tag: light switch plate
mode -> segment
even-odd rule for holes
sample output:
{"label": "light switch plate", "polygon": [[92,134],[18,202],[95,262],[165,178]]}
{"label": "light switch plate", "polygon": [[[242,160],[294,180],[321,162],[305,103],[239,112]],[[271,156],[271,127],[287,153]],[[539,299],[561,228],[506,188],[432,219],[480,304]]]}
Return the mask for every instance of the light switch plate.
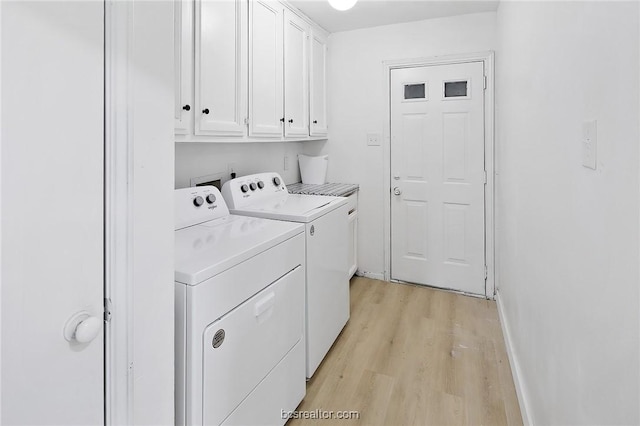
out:
{"label": "light switch plate", "polygon": [[594,170],[596,169],[597,153],[597,120],[592,120],[583,123],[582,153],[582,160],[583,166]]}
{"label": "light switch plate", "polygon": [[368,133],[367,136],[367,145],[370,146],[380,146],[381,144],[381,135],[376,133]]}

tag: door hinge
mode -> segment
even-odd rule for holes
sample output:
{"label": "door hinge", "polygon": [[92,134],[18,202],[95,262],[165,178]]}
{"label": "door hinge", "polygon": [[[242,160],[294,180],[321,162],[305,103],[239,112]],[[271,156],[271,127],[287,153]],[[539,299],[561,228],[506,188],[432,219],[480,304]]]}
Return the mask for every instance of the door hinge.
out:
{"label": "door hinge", "polygon": [[489,279],[488,278],[488,268],[486,264],[485,266],[485,280]]}
{"label": "door hinge", "polygon": [[246,117],[244,119],[244,124],[248,126],[249,124],[249,119],[250,118]]}
{"label": "door hinge", "polygon": [[112,315],[111,310],[112,304],[110,299],[108,298],[104,298],[104,316],[103,318],[105,323],[109,323],[111,320]]}
{"label": "door hinge", "polygon": [[485,89],[486,91],[487,85],[487,76],[485,75],[483,79],[483,89]]}

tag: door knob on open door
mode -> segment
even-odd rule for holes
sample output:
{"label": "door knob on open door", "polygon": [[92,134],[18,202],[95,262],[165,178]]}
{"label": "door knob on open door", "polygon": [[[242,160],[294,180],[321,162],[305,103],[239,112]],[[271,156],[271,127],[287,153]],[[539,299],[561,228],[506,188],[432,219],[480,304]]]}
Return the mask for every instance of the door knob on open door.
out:
{"label": "door knob on open door", "polygon": [[401,195],[402,191],[398,187],[394,187],[393,192],[396,196],[397,196]]}
{"label": "door knob on open door", "polygon": [[92,341],[99,335],[102,328],[102,322],[99,318],[92,316],[86,311],[75,313],[67,322],[64,329],[64,336],[67,341],[75,341],[79,343],[87,343]]}

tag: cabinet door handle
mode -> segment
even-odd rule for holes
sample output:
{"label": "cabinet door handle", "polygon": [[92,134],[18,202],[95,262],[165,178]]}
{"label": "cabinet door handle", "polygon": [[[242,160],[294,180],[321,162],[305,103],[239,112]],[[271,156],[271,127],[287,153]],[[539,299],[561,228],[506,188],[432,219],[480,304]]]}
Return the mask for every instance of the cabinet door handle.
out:
{"label": "cabinet door handle", "polygon": [[293,123],[293,119],[291,119],[290,118],[289,123]]}
{"label": "cabinet door handle", "polygon": [[315,120],[314,119],[313,124],[317,124],[318,122],[319,121]]}
{"label": "cabinet door handle", "polygon": [[284,117],[280,119],[280,122],[284,123],[285,122],[285,118]]}
{"label": "cabinet door handle", "polygon": [[206,108],[202,111],[204,114],[209,114],[209,110],[210,109]]}
{"label": "cabinet door handle", "polygon": [[188,105],[185,105],[181,108],[186,111],[190,111],[191,108],[190,105],[186,104]]}

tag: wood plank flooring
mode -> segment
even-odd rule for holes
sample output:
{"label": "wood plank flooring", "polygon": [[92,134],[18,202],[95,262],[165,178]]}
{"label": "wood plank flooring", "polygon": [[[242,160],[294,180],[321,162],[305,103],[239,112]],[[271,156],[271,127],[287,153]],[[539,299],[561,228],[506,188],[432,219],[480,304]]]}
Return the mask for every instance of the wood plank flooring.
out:
{"label": "wood plank flooring", "polygon": [[307,395],[297,410],[359,411],[359,418],[338,420],[290,419],[287,426],[319,424],[362,425],[523,425],[500,326],[495,302],[412,285],[397,284],[357,277],[351,281],[351,319],[312,379],[307,384]]}

